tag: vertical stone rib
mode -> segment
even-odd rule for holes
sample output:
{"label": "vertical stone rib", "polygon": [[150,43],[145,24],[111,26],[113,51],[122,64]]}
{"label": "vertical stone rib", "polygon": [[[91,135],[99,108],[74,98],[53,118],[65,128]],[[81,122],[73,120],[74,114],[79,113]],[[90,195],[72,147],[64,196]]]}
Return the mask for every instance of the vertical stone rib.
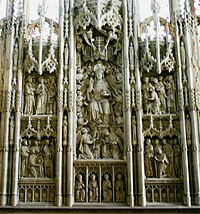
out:
{"label": "vertical stone rib", "polygon": [[128,24],[127,15],[128,17],[127,10],[127,4],[126,0],[123,0],[123,20],[124,20],[123,24],[124,42],[123,40],[124,50],[123,62],[124,74],[124,95],[125,93],[124,100],[124,112],[125,120],[124,124],[125,136],[125,143],[127,151],[127,169],[128,179],[127,177],[128,183],[127,181],[128,185],[127,191],[128,189],[127,197],[127,201],[128,205],[133,206],[134,206],[133,179],[133,162],[132,151],[131,130],[131,110],[130,105],[131,107],[130,98],[130,85],[129,81],[130,77],[129,67],[129,63],[128,56],[129,58],[128,51],[129,40],[128,35],[128,29],[127,22]]}
{"label": "vertical stone rib", "polygon": [[5,108],[3,114],[2,112],[2,117],[4,125],[4,129],[2,129],[2,134],[4,135],[2,145],[3,143],[2,166],[3,166],[2,171],[2,183],[1,202],[1,206],[5,206],[7,202],[7,191],[8,171],[8,164],[9,144],[9,121],[10,115],[11,95],[12,85],[11,83],[12,79],[13,61],[12,61],[14,42],[14,22],[13,17],[9,17],[11,18],[8,23],[7,29],[11,27],[11,31],[10,33],[8,29],[8,33],[6,41],[6,57],[8,64],[6,64],[6,67],[7,71],[4,76],[5,80],[4,86],[4,90],[6,93],[4,102]]}
{"label": "vertical stone rib", "polygon": [[69,108],[68,115],[68,135],[67,156],[67,179],[68,177],[67,183],[67,187],[66,202],[67,206],[72,206],[74,202],[73,187],[73,145],[76,141],[74,133],[75,132],[74,127],[75,122],[74,115],[74,106],[75,98],[74,100],[75,91],[75,87],[74,83],[75,81],[74,77],[75,69],[75,57],[74,36],[74,31],[73,16],[73,12],[74,0],[70,1],[70,25],[69,46],[70,49],[69,54],[69,76],[68,105],[68,110]]}
{"label": "vertical stone rib", "polygon": [[[22,98],[21,94],[22,88],[22,67],[23,59],[22,61],[23,53],[23,29],[20,32],[20,41],[19,48],[18,75],[17,77],[18,81],[18,91],[16,100],[16,104],[15,123],[15,130],[14,145],[13,164],[12,191],[12,195],[11,202],[12,206],[16,206],[17,205],[19,201],[18,188],[19,168],[20,147],[20,126],[21,122],[20,117],[21,119],[21,114],[22,108],[21,110]],[[22,22],[21,27],[23,28],[23,19]]]}
{"label": "vertical stone rib", "polygon": [[141,79],[140,74],[139,67],[138,38],[138,26],[139,24],[137,6],[138,1],[137,0],[133,0],[133,6],[134,26],[134,40],[135,60],[135,69],[136,89],[136,112],[137,132],[138,148],[137,152],[138,176],[138,189],[139,205],[144,207],[145,205],[146,207],[145,187],[145,181],[144,162],[144,147],[143,142],[142,123],[142,105],[141,101],[142,97],[141,90]]}
{"label": "vertical stone rib", "polygon": [[[199,139],[198,126],[196,104],[194,99],[193,98],[193,92],[195,89],[195,78],[194,80],[195,74],[192,65],[192,54],[191,39],[190,30],[190,26],[188,26],[187,17],[185,17],[184,24],[184,36],[185,42],[186,56],[186,66],[188,78],[189,89],[190,93],[189,92],[190,106],[190,114],[192,129],[192,163],[193,167],[194,187],[195,205],[200,205],[200,180],[199,155]],[[187,12],[189,11],[185,11],[185,15]]]}
{"label": "vertical stone rib", "polygon": [[[188,162],[187,145],[186,136],[185,121],[185,117],[184,106],[180,106],[182,105],[181,102],[179,106],[180,126],[181,137],[182,157],[182,161],[183,185],[183,191],[184,197],[183,201],[186,206],[191,206],[190,188],[189,181],[189,175]],[[178,91],[182,92],[183,91],[182,76],[181,62],[181,58],[180,53],[181,55],[180,44],[180,40],[178,32],[177,19],[177,17],[173,15],[175,22],[175,29],[174,27],[175,33],[175,39],[174,37],[175,42],[175,46],[177,62],[177,83]],[[180,96],[179,99],[181,98]]]}
{"label": "vertical stone rib", "polygon": [[61,206],[62,204],[62,130],[63,112],[63,108],[62,110],[63,102],[63,53],[64,41],[63,30],[64,14],[63,12],[64,8],[63,3],[64,5],[63,0],[60,0],[59,3],[59,18],[60,32],[59,51],[59,66],[58,85],[58,99],[57,106],[58,104],[57,121],[57,133],[56,152],[56,180],[55,178],[56,186],[56,204],[57,206]]}

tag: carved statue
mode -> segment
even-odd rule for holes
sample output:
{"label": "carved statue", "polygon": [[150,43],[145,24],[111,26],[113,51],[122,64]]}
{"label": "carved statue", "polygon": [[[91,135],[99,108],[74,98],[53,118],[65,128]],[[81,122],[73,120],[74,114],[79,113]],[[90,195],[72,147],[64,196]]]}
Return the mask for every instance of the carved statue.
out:
{"label": "carved statue", "polygon": [[167,97],[164,84],[163,83],[163,77],[161,76],[159,76],[159,83],[156,77],[155,80],[155,87],[158,94],[158,95],[160,102],[160,112],[162,113],[166,113],[167,108],[166,105],[166,99]]}
{"label": "carved statue", "polygon": [[166,139],[164,139],[162,140],[163,146],[163,151],[166,155],[168,160],[168,165],[166,169],[166,171],[168,175],[168,176],[172,177],[174,175],[174,171],[173,164],[174,163],[173,158],[173,151],[172,147],[170,143],[168,143]]}
{"label": "carved statue", "polygon": [[186,133],[187,145],[190,146],[192,142],[192,134],[191,130],[192,132],[191,127],[191,123],[189,114],[186,114],[185,124],[186,128]]}
{"label": "carved statue", "polygon": [[41,155],[40,154],[40,148],[38,144],[38,141],[34,141],[34,145],[30,148],[29,165],[28,163],[29,173],[30,177],[34,177],[35,178],[39,177],[43,177],[44,173],[43,166],[43,159]]}
{"label": "carved statue", "polygon": [[134,115],[132,118],[132,144],[135,145],[137,144],[137,134],[136,123],[136,119]]}
{"label": "carved statue", "polygon": [[122,143],[120,139],[112,130],[110,133],[108,129],[106,129],[103,131],[105,138],[103,140],[102,154],[102,158],[109,158],[118,159],[122,158],[123,147]]}
{"label": "carved statue", "polygon": [[47,177],[52,178],[53,176],[53,158],[54,152],[52,147],[50,147],[50,145],[48,144],[50,144],[49,140],[46,140],[46,142],[43,149],[44,153],[44,176]]}
{"label": "carved statue", "polygon": [[109,181],[109,176],[110,175],[106,174],[105,173],[103,183],[102,183],[103,199],[104,202],[111,202],[112,200],[112,187],[110,179]]}
{"label": "carved statue", "polygon": [[47,113],[50,114],[55,114],[56,112],[56,102],[55,98],[56,92],[56,85],[55,80],[54,78],[50,78],[49,81],[48,87],[47,100]]}
{"label": "carved statue", "polygon": [[85,186],[82,180],[82,176],[83,175],[79,174],[78,173],[75,186],[76,192],[76,201],[79,202],[84,202],[85,200]]}
{"label": "carved statue", "polygon": [[178,141],[175,137],[174,142],[173,150],[174,156],[174,172],[176,177],[180,177],[180,168],[181,170],[180,163],[180,159],[181,151],[179,143],[178,145]]}
{"label": "carved statue", "polygon": [[98,200],[98,184],[96,179],[96,175],[95,174],[91,174],[88,186],[89,190],[89,201],[92,202],[97,202]]}
{"label": "carved statue", "polygon": [[97,140],[95,139],[91,140],[91,135],[89,134],[87,129],[86,128],[82,128],[81,131],[81,136],[79,148],[79,159],[94,159],[94,156],[91,150],[90,145],[94,143]]}
{"label": "carved statue", "polygon": [[44,78],[40,78],[39,80],[39,84],[38,84],[36,92],[37,94],[37,103],[36,114],[44,114],[46,113],[47,103],[47,99],[46,86],[44,82]]}
{"label": "carved statue", "polygon": [[166,154],[164,153],[163,152],[161,148],[157,149],[157,151],[155,157],[157,169],[157,176],[160,178],[167,177],[168,175],[166,170],[169,164],[169,162]]}
{"label": "carved statue", "polygon": [[143,82],[144,82],[142,86],[143,96],[143,107],[144,113],[151,113],[149,112],[150,108],[149,99],[148,101],[150,88],[152,86],[150,82],[149,83],[149,79],[148,77],[144,77]]}
{"label": "carved statue", "polygon": [[157,92],[155,91],[155,87],[151,85],[150,84],[149,91],[150,96],[147,98],[150,102],[149,107],[150,112],[155,114],[159,114],[160,112],[160,102]]}
{"label": "carved statue", "polygon": [[22,141],[21,154],[21,176],[23,177],[27,177],[28,175],[28,167],[29,153],[30,151],[27,140],[23,140],[25,141]]}
{"label": "carved statue", "polygon": [[125,202],[125,197],[124,184],[123,177],[121,173],[120,172],[117,176],[117,180],[115,185],[116,193],[116,202]]}
{"label": "carved statue", "polygon": [[88,96],[89,106],[89,111],[90,121],[94,121],[100,123],[104,123],[108,124],[109,122],[109,116],[111,112],[110,107],[109,99],[108,99],[111,95],[108,84],[104,78],[103,77],[105,70],[105,66],[101,64],[96,64],[94,67],[95,77],[96,77],[94,82],[92,78],[90,80],[90,85],[87,92]]}
{"label": "carved statue", "polygon": [[174,81],[173,76],[170,75],[166,77],[165,86],[166,86],[167,102],[167,107],[168,113],[174,113],[176,109],[176,107],[175,102],[176,104],[175,95],[175,85]]}
{"label": "carved statue", "polygon": [[67,116],[64,116],[63,125],[63,145],[65,145],[66,147],[67,143],[68,133],[68,129]]}
{"label": "carved statue", "polygon": [[27,114],[33,114],[33,113],[35,106],[35,89],[32,82],[32,77],[29,76],[27,79],[27,83],[25,85],[25,104],[24,113]]}
{"label": "carved statue", "polygon": [[146,139],[146,144],[144,153],[145,153],[144,163],[145,165],[145,172],[147,177],[153,177],[154,175],[154,170],[152,169],[154,169],[153,165],[154,151],[153,145],[151,145],[151,141],[150,139]]}

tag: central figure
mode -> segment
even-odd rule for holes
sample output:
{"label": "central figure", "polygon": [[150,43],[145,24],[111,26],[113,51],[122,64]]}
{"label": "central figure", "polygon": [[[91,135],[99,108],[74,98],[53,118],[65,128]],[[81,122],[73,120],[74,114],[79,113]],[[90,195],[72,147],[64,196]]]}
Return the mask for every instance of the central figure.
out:
{"label": "central figure", "polygon": [[91,76],[90,80],[89,87],[87,91],[87,98],[89,102],[89,111],[90,121],[94,121],[98,123],[102,123],[107,124],[109,123],[109,116],[111,112],[110,107],[109,99],[108,99],[111,95],[108,84],[104,77],[105,70],[105,66],[104,65],[99,63],[94,66],[95,79],[94,80]]}

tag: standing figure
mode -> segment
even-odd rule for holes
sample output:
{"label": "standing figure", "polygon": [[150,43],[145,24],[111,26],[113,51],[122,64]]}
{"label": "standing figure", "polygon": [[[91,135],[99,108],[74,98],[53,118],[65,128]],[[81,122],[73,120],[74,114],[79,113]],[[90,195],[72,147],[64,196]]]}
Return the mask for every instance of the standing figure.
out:
{"label": "standing figure", "polygon": [[44,153],[44,176],[49,178],[53,178],[53,156],[54,152],[50,146],[49,140],[46,140],[46,143],[43,149]]}
{"label": "standing figure", "polygon": [[24,177],[28,176],[28,164],[29,154],[30,152],[27,140],[25,140],[22,142],[23,144],[21,148],[21,176]]}
{"label": "standing figure", "polygon": [[163,83],[163,77],[161,76],[159,78],[159,82],[158,82],[156,77],[155,79],[155,87],[158,94],[158,95],[160,102],[160,112],[162,113],[166,113],[167,108],[166,105],[166,99],[167,97],[164,84]]}
{"label": "standing figure", "polygon": [[151,141],[150,139],[146,139],[145,153],[144,163],[145,165],[145,172],[147,177],[152,177],[154,176],[154,172],[153,168],[154,169],[153,165],[154,149],[152,144],[151,146]]}
{"label": "standing figure", "polygon": [[36,94],[37,92],[37,103],[36,114],[44,114],[46,113],[47,101],[46,84],[45,86],[44,79],[42,78],[40,78],[39,81],[40,82],[37,87]]}
{"label": "standing figure", "polygon": [[186,128],[186,135],[187,145],[190,146],[191,146],[192,142],[192,135],[191,122],[189,114],[186,114],[185,124]]}
{"label": "standing figure", "polygon": [[143,107],[144,113],[149,113],[149,100],[148,102],[149,95],[149,91],[151,84],[150,82],[149,84],[149,78],[147,77],[145,77],[143,81],[144,82],[142,86],[143,96]]}
{"label": "standing figure", "polygon": [[176,101],[175,98],[175,85],[174,81],[173,76],[169,75],[171,76],[167,76],[166,79],[165,86],[166,86],[167,102],[167,107],[168,113],[174,113],[176,109],[175,106]]}
{"label": "standing figure", "polygon": [[79,174],[78,173],[75,186],[76,192],[76,202],[84,202],[85,200],[85,186],[82,180],[82,176],[83,175]]}
{"label": "standing figure", "polygon": [[35,106],[35,89],[32,82],[32,77],[29,76],[27,79],[27,82],[25,86],[25,104],[24,113],[27,114],[33,114],[33,113]]}
{"label": "standing figure", "polygon": [[160,113],[160,102],[157,92],[155,91],[155,87],[151,85],[149,88],[150,94],[151,95],[147,98],[151,103],[150,107],[149,105],[149,111],[150,109],[151,113],[158,114]]}
{"label": "standing figure", "polygon": [[164,139],[162,140],[163,146],[163,151],[166,155],[169,162],[168,168],[166,170],[167,173],[171,178],[174,174],[174,169],[173,162],[174,164],[173,155],[173,151],[172,147],[170,143],[168,143],[166,139]]}
{"label": "standing figure", "polygon": [[174,152],[174,171],[175,175],[177,178],[180,177],[180,169],[181,171],[180,163],[181,151],[179,143],[178,145],[178,141],[175,137],[174,142],[173,150]]}
{"label": "standing figure", "polygon": [[124,182],[122,178],[123,178],[122,174],[119,173],[117,176],[117,180],[115,185],[116,191],[116,202],[125,202],[125,195],[124,186]]}
{"label": "standing figure", "polygon": [[55,80],[54,78],[50,78],[48,86],[48,90],[47,103],[47,113],[50,114],[55,114],[56,112],[56,102],[55,98],[56,94],[56,87]]}
{"label": "standing figure", "polygon": [[68,133],[68,129],[67,116],[64,116],[63,125],[63,145],[66,146],[67,145]]}
{"label": "standing figure", "polygon": [[109,176],[110,175],[106,174],[104,176],[103,185],[102,183],[103,197],[103,201],[106,202],[111,202],[112,200],[112,187],[110,179],[109,181]]}
{"label": "standing figure", "polygon": [[104,78],[103,77],[105,70],[105,66],[102,64],[97,64],[94,66],[95,78],[96,76],[94,83],[90,83],[89,91],[87,91],[89,104],[89,111],[90,121],[95,121],[95,122],[108,124],[109,122],[109,117],[111,112],[109,100],[108,98],[111,96],[111,92],[110,92],[108,84]]}
{"label": "standing figure", "polygon": [[92,202],[97,202],[98,200],[98,184],[96,179],[96,175],[95,174],[91,174],[88,186],[89,190],[89,201]]}

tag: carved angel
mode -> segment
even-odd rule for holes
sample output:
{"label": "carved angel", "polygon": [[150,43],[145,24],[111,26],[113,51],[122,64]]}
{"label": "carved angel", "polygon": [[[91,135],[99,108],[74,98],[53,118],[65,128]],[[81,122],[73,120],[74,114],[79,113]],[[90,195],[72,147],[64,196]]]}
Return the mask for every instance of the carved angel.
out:
{"label": "carved angel", "polygon": [[94,154],[93,156],[92,150],[90,146],[97,140],[95,139],[92,140],[92,136],[89,134],[87,129],[86,128],[82,128],[77,134],[77,144],[79,144],[78,151],[78,155],[79,153],[78,159],[94,159]]}

